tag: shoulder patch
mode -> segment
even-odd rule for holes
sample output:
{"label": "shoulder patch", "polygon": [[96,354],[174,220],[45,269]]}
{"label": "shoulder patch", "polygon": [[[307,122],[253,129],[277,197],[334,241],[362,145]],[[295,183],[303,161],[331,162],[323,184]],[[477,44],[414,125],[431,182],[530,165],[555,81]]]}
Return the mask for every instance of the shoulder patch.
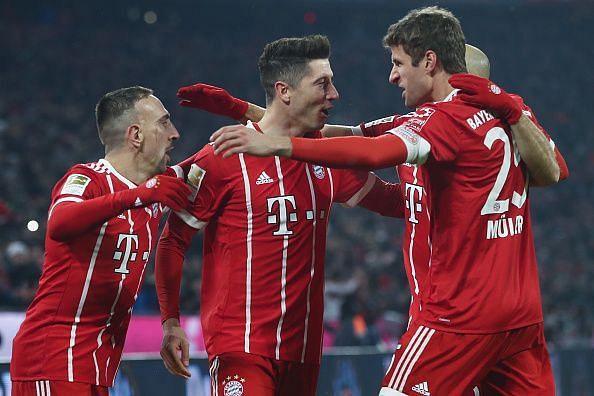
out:
{"label": "shoulder patch", "polygon": [[388,116],[390,117],[386,117],[372,121],[365,123],[364,126],[365,128],[369,128],[373,126],[381,124],[390,123],[394,121],[395,116]]}
{"label": "shoulder patch", "polygon": [[435,114],[435,109],[427,107],[422,107],[413,112],[409,113],[399,117],[402,119],[406,119],[404,123],[409,129],[416,133],[419,133],[432,114]]}
{"label": "shoulder patch", "polygon": [[190,196],[191,201],[194,201],[197,195],[201,185],[202,181],[205,177],[206,171],[194,163],[190,167],[187,178],[187,183],[192,191],[191,198]]}
{"label": "shoulder patch", "polygon": [[90,177],[80,174],[71,174],[67,179],[62,188],[60,194],[65,194],[82,196],[86,188],[91,181]]}

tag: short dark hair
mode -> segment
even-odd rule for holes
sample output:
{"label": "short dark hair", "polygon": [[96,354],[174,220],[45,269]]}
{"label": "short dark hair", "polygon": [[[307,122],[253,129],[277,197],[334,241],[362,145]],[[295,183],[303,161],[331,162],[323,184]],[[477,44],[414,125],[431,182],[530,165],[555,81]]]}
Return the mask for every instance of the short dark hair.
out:
{"label": "short dark hair", "polygon": [[401,45],[407,54],[411,56],[413,65],[417,66],[428,49],[435,52],[445,71],[450,74],[466,72],[465,55],[465,37],[459,20],[448,10],[435,6],[411,10],[407,15],[389,27],[387,32],[383,39],[384,46],[389,47]]}
{"label": "short dark hair", "polygon": [[135,104],[139,101],[153,94],[153,90],[140,86],[132,86],[134,87],[121,88],[105,94],[98,102],[95,108],[96,123],[100,139],[107,151],[122,144],[124,138],[123,127],[119,121],[124,117],[128,117],[127,122],[133,122],[134,115],[136,114],[130,111],[135,109]]}
{"label": "short dark hair", "polygon": [[271,102],[275,95],[275,90],[274,86],[277,81],[283,81],[293,87],[299,84],[299,83],[308,70],[308,62],[315,59],[328,59],[330,56],[330,43],[327,37],[323,35],[310,35],[303,37],[282,38],[266,45],[259,59],[258,64],[262,86],[266,94],[267,103]]}

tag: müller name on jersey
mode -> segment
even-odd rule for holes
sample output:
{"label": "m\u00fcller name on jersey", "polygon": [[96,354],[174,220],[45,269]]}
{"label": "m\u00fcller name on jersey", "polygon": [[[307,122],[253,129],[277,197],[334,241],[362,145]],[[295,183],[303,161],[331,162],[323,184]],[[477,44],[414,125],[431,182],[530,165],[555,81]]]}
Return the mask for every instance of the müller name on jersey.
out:
{"label": "m\u00fcller name on jersey", "polygon": [[522,215],[518,215],[514,218],[510,217],[508,219],[504,213],[499,219],[492,220],[488,220],[487,225],[486,238],[489,239],[505,238],[520,234],[522,232],[524,220]]}

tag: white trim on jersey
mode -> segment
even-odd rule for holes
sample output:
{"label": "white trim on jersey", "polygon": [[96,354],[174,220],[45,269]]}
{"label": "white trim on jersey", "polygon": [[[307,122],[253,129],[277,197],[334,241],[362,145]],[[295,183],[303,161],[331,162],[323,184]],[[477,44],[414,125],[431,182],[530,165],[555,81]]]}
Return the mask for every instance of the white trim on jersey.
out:
{"label": "white trim on jersey", "polygon": [[244,350],[246,353],[250,353],[250,342],[251,320],[251,282],[252,260],[252,244],[253,222],[253,218],[250,183],[243,153],[238,154],[244,183],[247,216],[246,255],[246,319],[244,341]]}
{"label": "white trim on jersey", "polygon": [[174,172],[175,173],[177,178],[184,179],[185,179],[185,176],[182,168],[178,165],[174,165],[170,167]]}
{"label": "white trim on jersey", "polygon": [[[287,268],[288,242],[289,235],[284,235],[283,238],[282,264],[281,279],[281,315],[277,327],[277,331],[276,338],[277,336],[276,355],[276,359],[280,360],[281,333],[285,315],[286,313],[286,298]],[[275,161],[281,197],[285,195],[284,182],[284,177],[283,175],[279,157],[275,155]]]}
{"label": "white trim on jersey", "polygon": [[[326,169],[328,172],[329,179],[330,183],[330,190],[331,188],[330,197],[330,202],[334,202],[334,195],[335,195],[333,178],[332,174],[332,170],[330,168],[326,168]],[[329,212],[330,208],[328,208],[328,209],[328,217],[330,214]]]}
{"label": "white trim on jersey", "polygon": [[[97,359],[96,354],[97,350],[101,348],[103,344],[102,340],[102,336],[106,329],[110,326],[113,316],[115,312],[115,307],[120,296],[123,287],[123,283],[126,278],[125,274],[123,274],[118,285],[118,290],[115,298],[110,309],[110,313],[105,325],[99,332],[97,336],[97,346],[92,354],[95,367],[96,375],[96,381],[95,385],[100,385],[100,370]],[[133,231],[133,224],[131,210],[127,209],[128,214],[127,219],[130,226],[130,233],[134,232]],[[108,173],[106,177],[111,193],[116,192],[113,186],[113,182],[111,179],[111,175]],[[107,379],[107,375],[110,359],[109,357],[106,362],[105,372],[105,376]],[[112,343],[113,345],[113,338]]]}
{"label": "white trim on jersey", "polygon": [[399,360],[390,380],[388,384],[389,387],[402,391],[411,372],[415,364],[426,347],[432,336],[435,332],[435,330],[424,326],[419,326],[412,337]]}
{"label": "white trim on jersey", "polygon": [[308,164],[304,164],[310,190],[312,209],[314,216],[312,224],[312,252],[311,257],[310,278],[307,289],[306,306],[306,313],[304,329],[303,347],[301,357],[301,363],[304,363],[307,345],[307,339],[311,302],[310,304],[311,286],[315,272],[316,249],[317,217],[317,203],[313,184]]}
{"label": "white trim on jersey", "polygon": [[211,395],[214,396],[218,396],[218,374],[219,362],[219,358],[217,355],[213,360],[209,368],[209,372],[211,380]]}
{"label": "white trim on jersey", "polygon": [[344,207],[352,208],[358,205],[361,200],[367,195],[374,185],[376,181],[377,177],[373,172],[369,172],[368,177],[364,185],[343,204]]}
{"label": "white trim on jersey", "polygon": [[82,199],[77,197],[73,197],[67,196],[68,197],[64,197],[57,200],[52,206],[49,211],[48,217],[48,221],[51,216],[54,209],[59,203],[66,202],[81,202],[84,200]]}
{"label": "white trim on jersey", "polygon": [[[411,274],[415,286],[415,290],[411,290],[411,306],[412,306],[414,299],[418,298],[420,289],[418,283],[416,275],[416,270],[413,251],[414,249],[414,240],[416,233],[416,223],[411,222],[412,226],[411,225],[410,241],[409,245],[408,250],[409,263],[411,267]],[[417,176],[418,170],[418,166],[414,164],[410,164],[413,169],[413,184],[417,184],[418,180]],[[407,330],[413,318],[410,314],[409,317],[407,326]],[[421,304],[419,300],[419,311],[422,309]],[[411,212],[415,208],[410,208]]]}
{"label": "white trim on jersey", "polygon": [[181,220],[189,226],[195,229],[200,230],[205,227],[208,223],[209,222],[202,221],[192,215],[188,212],[186,210],[182,209],[182,210],[178,212],[174,212]]}
{"label": "white trim on jersey", "polygon": [[109,173],[113,174],[115,177],[130,188],[135,188],[138,186],[137,185],[119,173],[110,163],[110,162],[103,158],[97,162],[103,165],[108,169]]}
{"label": "white trim on jersey", "polygon": [[36,390],[36,396],[51,396],[51,390],[49,380],[37,380],[36,382],[35,380]]}
{"label": "white trim on jersey", "polygon": [[102,226],[99,232],[94,248],[87,272],[81,298],[80,298],[76,314],[74,321],[71,327],[71,333],[67,355],[68,379],[69,383],[74,381],[73,368],[73,348],[75,344],[77,325],[80,321],[80,317],[84,304],[85,304],[91,279],[99,252],[102,241],[108,222],[106,221]]}

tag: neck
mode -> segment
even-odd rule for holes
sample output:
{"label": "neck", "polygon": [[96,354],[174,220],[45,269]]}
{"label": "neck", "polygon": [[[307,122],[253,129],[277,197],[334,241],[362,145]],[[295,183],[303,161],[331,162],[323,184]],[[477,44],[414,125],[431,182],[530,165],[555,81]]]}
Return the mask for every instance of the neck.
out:
{"label": "neck", "polygon": [[138,158],[138,152],[134,152],[128,151],[125,149],[113,150],[108,153],[106,153],[105,158],[122,176],[138,185],[141,184],[154,175],[155,173],[149,170],[147,166],[143,166],[144,162]]}
{"label": "neck", "polygon": [[269,135],[274,136],[297,137],[302,136],[311,131],[306,130],[298,120],[298,118],[293,116],[284,106],[285,105],[274,102],[267,108],[262,119],[258,123],[263,133]]}
{"label": "neck", "polygon": [[434,83],[432,93],[432,101],[442,101],[453,91],[453,87],[449,84],[448,80],[451,75],[443,71],[436,75],[434,79]]}

